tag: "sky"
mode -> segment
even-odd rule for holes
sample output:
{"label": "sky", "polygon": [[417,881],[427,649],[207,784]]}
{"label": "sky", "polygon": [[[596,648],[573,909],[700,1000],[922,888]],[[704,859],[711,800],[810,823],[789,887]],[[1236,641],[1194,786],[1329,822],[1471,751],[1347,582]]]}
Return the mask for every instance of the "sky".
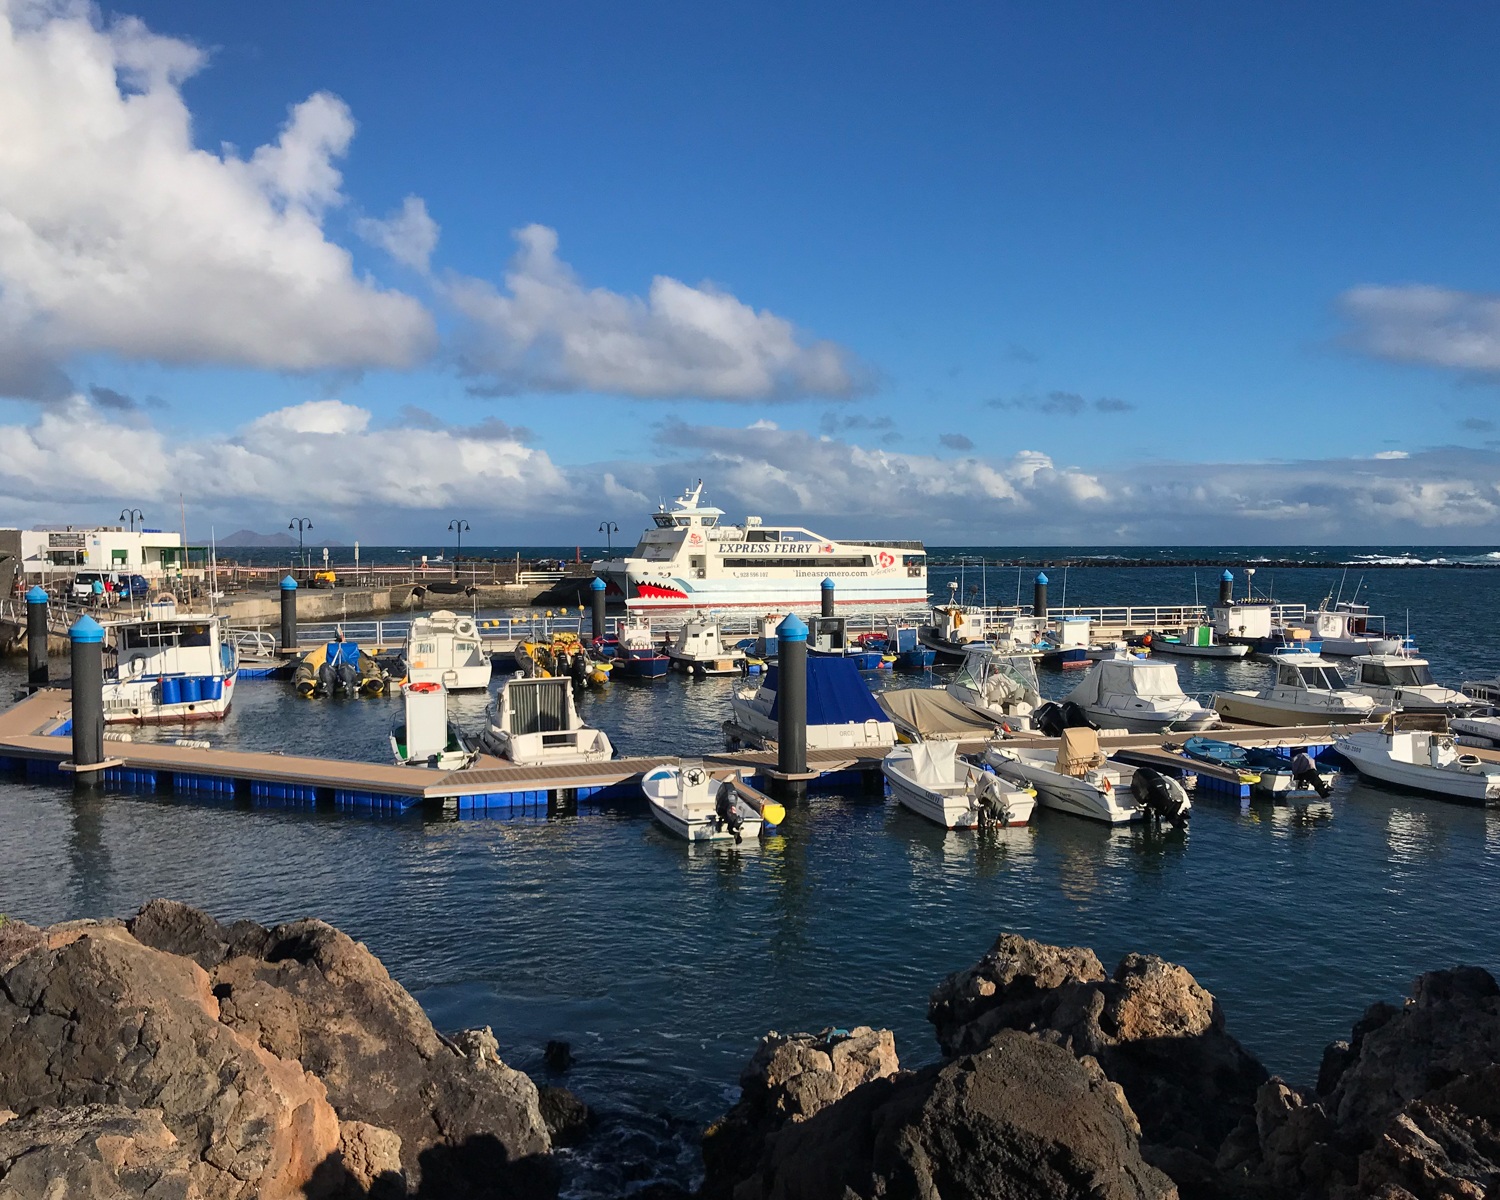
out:
{"label": "sky", "polygon": [[699,478],[721,508],[809,524],[825,536],[920,537],[933,544],[1500,543],[1500,265],[1494,253],[1500,182],[1500,9],[1469,3],[1048,3],[407,4],[277,0],[234,6],[147,0],[120,7],[0,0],[0,524],[111,521],[126,507],[165,527],[272,532],[308,516],[326,539],[440,543],[450,520],[467,520],[473,544],[573,544],[613,520],[628,542],[656,506]]}

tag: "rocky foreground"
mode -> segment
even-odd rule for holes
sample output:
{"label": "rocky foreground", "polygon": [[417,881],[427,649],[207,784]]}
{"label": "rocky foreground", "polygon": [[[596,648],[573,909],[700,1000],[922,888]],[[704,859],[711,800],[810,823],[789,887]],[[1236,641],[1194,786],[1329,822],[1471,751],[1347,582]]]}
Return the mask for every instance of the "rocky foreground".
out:
{"label": "rocky foreground", "polygon": [[[901,1069],[892,1034],[867,1028],[765,1037],[742,1075],[742,1099],[704,1135],[705,1200],[949,1200],[1072,1197],[1106,1200],[1183,1197],[1468,1200],[1500,1194],[1500,988],[1487,972],[1467,967],[1420,976],[1404,1006],[1376,1005],[1326,1055],[1315,1087],[1297,1088],[1273,1077],[1226,1032],[1219,1004],[1180,965],[1130,954],[1110,975],[1090,950],[1059,948],[1004,934],[979,963],[940,982],[928,1006],[943,1060],[915,1071]],[[565,1091],[542,1088],[502,1062],[489,1029],[442,1037],[366,947],[316,919],[267,928],[246,921],[227,926],[183,905],[156,900],[127,921],[0,925],[0,1200],[279,1200],[283,1198],[554,1197],[559,1189],[551,1149],[584,1131],[588,1111]]]}

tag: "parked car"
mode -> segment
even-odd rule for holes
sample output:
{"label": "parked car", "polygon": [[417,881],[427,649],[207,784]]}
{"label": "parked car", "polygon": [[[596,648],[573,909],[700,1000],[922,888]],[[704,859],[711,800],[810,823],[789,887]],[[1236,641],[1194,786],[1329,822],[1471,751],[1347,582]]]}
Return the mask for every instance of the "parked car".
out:
{"label": "parked car", "polygon": [[79,572],[74,576],[71,588],[71,596],[76,601],[90,601],[94,595],[94,583],[103,583],[107,576],[100,572]]}

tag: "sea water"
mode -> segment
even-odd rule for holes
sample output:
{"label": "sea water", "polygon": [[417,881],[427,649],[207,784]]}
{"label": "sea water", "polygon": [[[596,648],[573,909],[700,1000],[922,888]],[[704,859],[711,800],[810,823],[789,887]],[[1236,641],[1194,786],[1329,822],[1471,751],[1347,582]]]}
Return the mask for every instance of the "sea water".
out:
{"label": "sea water", "polygon": [[[739,1070],[764,1032],[868,1024],[891,1027],[908,1066],[936,1058],[925,999],[939,978],[976,960],[1002,931],[1095,948],[1109,968],[1127,951],[1152,952],[1183,964],[1220,999],[1230,1028],[1271,1070],[1308,1084],[1326,1043],[1343,1035],[1370,1001],[1399,998],[1417,972],[1462,962],[1500,968],[1500,814],[1339,780],[1329,808],[1300,811],[1199,796],[1186,831],[1114,830],[1041,810],[1028,830],[946,833],[875,793],[816,795],[792,809],[778,836],[739,849],[690,847],[653,825],[642,801],[623,801],[562,816],[467,820],[306,812],[167,795],[83,794],[0,776],[0,912],[33,922],[127,913],[157,895],[178,898],[223,917],[273,922],[316,914],[368,944],[443,1029],[490,1024],[508,1062],[577,1091],[603,1117],[594,1142],[565,1156],[571,1196],[619,1196],[651,1178],[690,1183],[699,1169],[696,1135],[733,1100]],[[1418,639],[1442,682],[1500,674],[1500,573],[1423,569],[1370,571],[1360,597]],[[399,699],[299,701],[285,682],[243,680],[227,722],[190,731],[217,744],[385,762]],[[718,750],[732,681],[674,676],[649,684],[614,683],[581,699],[584,719],[607,730],[621,753]],[[1190,602],[1192,570],[1093,568],[1068,572],[1069,604]],[[1259,663],[1173,659],[1186,692],[1260,685],[1270,669]],[[1277,598],[1314,603],[1339,586],[1340,571],[1281,571]],[[572,1042],[576,1065],[563,1077],[548,1077],[541,1050],[554,1037]],[[487,696],[457,695],[452,708],[459,724],[480,725]],[[991,603],[1013,601],[1016,581],[989,570],[982,582]],[[933,684],[944,676],[866,675],[875,688]],[[1077,675],[1043,672],[1043,691],[1060,697]],[[24,664],[0,666],[6,696],[24,679]],[[1198,571],[1204,598],[1217,593],[1216,572]],[[1052,573],[1051,603],[1061,605],[1061,573]],[[171,729],[137,731],[136,737],[181,737]]]}

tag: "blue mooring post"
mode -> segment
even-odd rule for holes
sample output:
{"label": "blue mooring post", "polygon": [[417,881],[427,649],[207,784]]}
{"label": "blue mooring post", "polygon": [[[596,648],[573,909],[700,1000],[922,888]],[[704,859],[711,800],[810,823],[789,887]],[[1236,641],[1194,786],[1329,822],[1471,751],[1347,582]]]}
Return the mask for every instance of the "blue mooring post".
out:
{"label": "blue mooring post", "polygon": [[[778,651],[778,772],[784,776],[806,775],[807,769],[807,625],[794,614],[789,614],[777,627]],[[805,780],[781,780],[782,791],[790,796],[805,792]]]}
{"label": "blue mooring post", "polygon": [[26,594],[27,612],[28,666],[28,689],[33,692],[48,685],[49,680],[47,607],[49,598],[45,590],[33,585]]}
{"label": "blue mooring post", "polygon": [[297,594],[298,584],[292,576],[288,575],[280,582],[280,646],[283,655],[295,651],[298,645],[297,630]]}
{"label": "blue mooring post", "polygon": [[595,639],[603,639],[606,635],[605,594],[608,586],[601,577],[595,576],[590,585],[592,609],[592,634]]}
{"label": "blue mooring post", "polygon": [[1234,578],[1232,572],[1226,569],[1221,576],[1219,595],[1219,607],[1227,607],[1232,606]]}
{"label": "blue mooring post", "polygon": [[830,578],[825,578],[821,584],[821,617],[832,617],[835,613],[835,582]]}
{"label": "blue mooring post", "polygon": [[1033,616],[1044,621],[1048,615],[1048,578],[1045,573],[1038,573],[1035,579],[1034,587]]}
{"label": "blue mooring post", "polygon": [[[94,767],[103,760],[103,652],[104,630],[93,618],[86,615],[79,618],[69,631],[71,655],[71,695],[73,763],[76,768]],[[79,782],[92,782],[97,772],[83,771],[74,777]]]}

